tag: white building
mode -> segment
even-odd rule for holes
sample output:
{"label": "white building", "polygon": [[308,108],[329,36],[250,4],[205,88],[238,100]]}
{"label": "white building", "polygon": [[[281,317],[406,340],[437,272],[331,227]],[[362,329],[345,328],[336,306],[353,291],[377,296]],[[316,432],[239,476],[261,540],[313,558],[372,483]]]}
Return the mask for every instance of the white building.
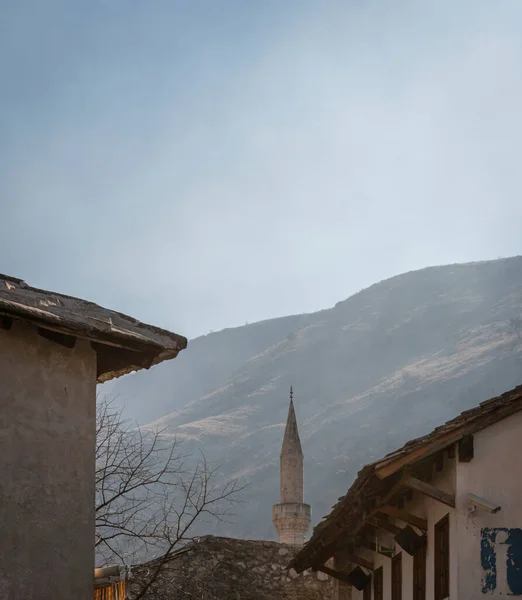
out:
{"label": "white building", "polygon": [[362,469],[348,492],[316,528],[312,537],[291,563],[298,572],[311,568],[328,573],[338,580],[337,598],[359,600],[475,600],[484,597],[498,599],[508,596],[522,596],[522,385],[515,389],[465,412],[428,435],[409,442],[401,449]]}

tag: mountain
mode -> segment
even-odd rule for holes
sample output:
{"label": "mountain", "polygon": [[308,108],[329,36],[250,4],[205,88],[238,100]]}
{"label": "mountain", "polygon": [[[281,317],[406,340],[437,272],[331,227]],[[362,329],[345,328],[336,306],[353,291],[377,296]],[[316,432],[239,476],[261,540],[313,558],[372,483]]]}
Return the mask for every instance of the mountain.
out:
{"label": "mountain", "polygon": [[183,440],[187,450],[202,449],[212,464],[219,465],[221,477],[238,478],[249,484],[234,522],[220,525],[212,532],[230,536],[274,539],[270,508],[279,498],[279,457],[291,383],[305,458],[305,501],[311,504],[315,524],[345,492],[360,467],[486,399],[522,383],[522,341],[509,320],[522,316],[522,257],[485,262],[429,268],[400,275],[373,285],[328,309],[312,314],[284,317],[214,333],[192,340],[178,358],[145,372],[139,372],[102,387],[102,392],[118,396],[128,414],[146,426],[159,427]]}

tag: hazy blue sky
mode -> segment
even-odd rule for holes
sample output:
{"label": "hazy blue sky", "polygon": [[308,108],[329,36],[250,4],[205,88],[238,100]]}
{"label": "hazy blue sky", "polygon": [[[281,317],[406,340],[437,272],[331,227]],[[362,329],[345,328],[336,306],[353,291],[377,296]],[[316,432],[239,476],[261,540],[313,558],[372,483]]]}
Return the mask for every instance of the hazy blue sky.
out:
{"label": "hazy blue sky", "polygon": [[6,0],[0,4],[0,201],[0,271],[25,278],[31,284],[93,300],[189,336],[270,317],[325,308],[366,286],[391,275],[429,265],[522,254],[522,2],[518,0],[313,0],[164,0],[31,0]]}

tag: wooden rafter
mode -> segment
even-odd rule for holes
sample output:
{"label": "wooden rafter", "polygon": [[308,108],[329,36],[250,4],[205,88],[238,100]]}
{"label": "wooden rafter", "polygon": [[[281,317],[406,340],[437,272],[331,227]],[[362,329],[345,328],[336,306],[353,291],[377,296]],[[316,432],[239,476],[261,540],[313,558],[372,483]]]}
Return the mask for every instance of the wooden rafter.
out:
{"label": "wooden rafter", "polygon": [[372,511],[372,514],[379,511],[379,506],[389,503],[398,492],[405,487],[402,477],[393,486],[379,501],[376,505]]}
{"label": "wooden rafter", "polygon": [[459,462],[469,462],[473,459],[474,455],[474,440],[473,435],[466,435],[460,440],[458,444],[459,458]]}
{"label": "wooden rafter", "polygon": [[451,507],[455,508],[455,497],[454,495],[443,491],[430,484],[412,476],[407,476],[404,480],[404,485],[423,494]]}
{"label": "wooden rafter", "polygon": [[380,512],[414,526],[418,528],[423,530],[427,530],[427,520],[400,509],[394,506],[387,505],[380,507]]}
{"label": "wooden rafter", "polygon": [[0,329],[9,330],[11,329],[13,323],[13,319],[11,317],[0,315]]}
{"label": "wooden rafter", "polygon": [[401,528],[383,519],[376,516],[372,516],[366,520],[367,523],[375,527],[386,531],[393,534],[393,535],[397,535],[401,532]]}
{"label": "wooden rafter", "polygon": [[353,585],[352,584],[349,578],[346,574],[339,571],[326,566],[325,564],[320,566],[314,567],[314,570],[319,571],[349,585]]}
{"label": "wooden rafter", "polygon": [[415,463],[428,454],[434,454],[445,449],[450,445],[459,441],[463,434],[461,429],[444,435],[430,443],[420,447],[416,450],[407,454],[404,454],[395,459],[390,459],[385,462],[383,461],[382,466],[376,466],[375,473],[379,478],[383,479],[395,473],[404,467]]}
{"label": "wooden rafter", "polygon": [[345,559],[366,569],[372,571],[374,570],[374,563],[357,555],[350,553],[342,552],[342,558]]}
{"label": "wooden rafter", "polygon": [[39,327],[37,329],[38,335],[52,342],[63,346],[70,349],[74,348],[77,338],[73,336]]}

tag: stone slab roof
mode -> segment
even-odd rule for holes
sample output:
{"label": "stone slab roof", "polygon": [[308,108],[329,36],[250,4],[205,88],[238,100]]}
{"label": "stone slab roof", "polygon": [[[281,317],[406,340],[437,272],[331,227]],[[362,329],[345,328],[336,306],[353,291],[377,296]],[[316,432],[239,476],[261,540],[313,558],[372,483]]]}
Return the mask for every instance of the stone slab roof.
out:
{"label": "stone slab roof", "polygon": [[139,590],[151,572],[161,564],[163,568],[150,590],[150,598],[174,598],[178,600],[278,600],[320,600],[333,597],[333,581],[322,573],[312,573],[308,571],[299,575],[296,571],[287,569],[288,560],[295,554],[295,547],[270,541],[250,540],[210,536],[204,536],[184,545],[168,557],[159,557],[145,564],[133,566],[129,589],[131,594]]}
{"label": "stone slab roof", "polygon": [[455,418],[436,428],[429,434],[409,441],[401,448],[362,468],[345,496],[341,497],[330,513],[315,527],[311,538],[292,561],[290,565],[300,572],[315,565],[321,565],[335,553],[336,545],[342,537],[343,545],[347,544],[356,547],[364,521],[364,515],[390,499],[390,495],[401,490],[401,479],[404,471],[410,470],[430,457],[460,441],[464,436],[471,435],[522,410],[522,385],[499,396],[483,402],[474,408],[463,412]]}
{"label": "stone slab roof", "polygon": [[142,368],[148,368],[165,360],[175,358],[179,352],[187,347],[187,338],[154,326],[145,324],[131,317],[99,306],[91,302],[57,293],[31,287],[21,279],[0,274],[0,328],[9,329],[14,320],[20,320],[36,326],[41,335],[63,345],[73,347],[77,338],[89,340],[97,353],[98,359],[97,381],[102,382]]}

